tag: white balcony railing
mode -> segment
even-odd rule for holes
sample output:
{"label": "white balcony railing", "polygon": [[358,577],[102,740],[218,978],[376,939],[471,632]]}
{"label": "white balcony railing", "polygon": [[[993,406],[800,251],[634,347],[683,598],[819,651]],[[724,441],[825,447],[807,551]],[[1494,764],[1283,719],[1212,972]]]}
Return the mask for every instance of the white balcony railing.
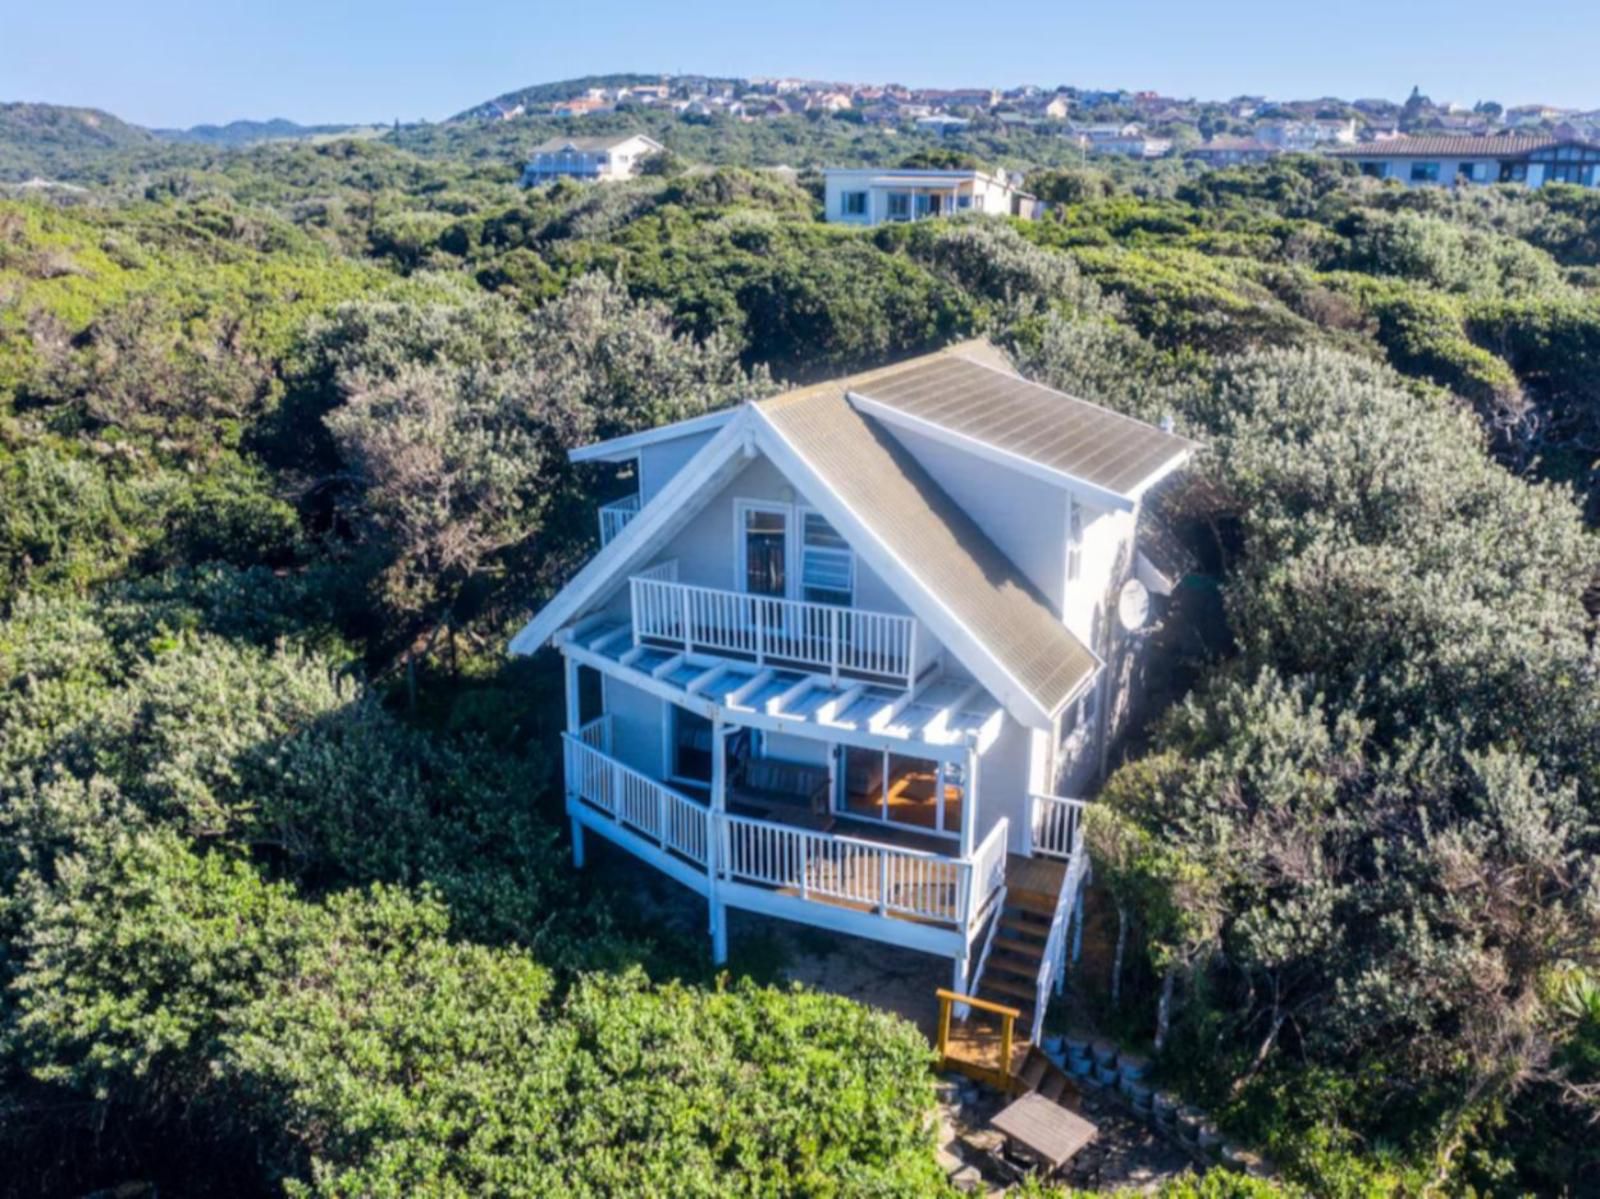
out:
{"label": "white balcony railing", "polygon": [[636,642],[645,639],[679,645],[687,652],[700,651],[736,655],[758,663],[799,666],[828,673],[836,681],[841,674],[890,681],[909,688],[916,679],[916,625],[912,617],[706,588],[635,576],[631,581],[633,628]]}
{"label": "white balcony railing", "polygon": [[640,511],[641,504],[639,494],[634,494],[601,506],[599,510],[600,538],[602,548],[612,541]]}
{"label": "white balcony railing", "polygon": [[1029,799],[1030,819],[1030,839],[1028,848],[1033,854],[1070,860],[1081,845],[1085,804],[1082,800],[1034,793]]}
{"label": "white balcony railing", "polygon": [[723,818],[723,850],[721,861],[725,877],[793,891],[803,898],[820,897],[864,905],[881,914],[893,913],[959,924],[971,868],[967,863],[935,854],[888,846],[833,834],[822,834],[734,815]]}
{"label": "white balcony railing", "polygon": [[1009,834],[1009,820],[1002,817],[972,854],[972,891],[966,922],[970,927],[981,921],[987,913],[992,898],[997,895],[1005,885]]}
{"label": "white balcony railing", "polygon": [[564,734],[565,775],[567,789],[627,828],[665,850],[675,852],[705,870],[711,867],[711,813],[703,806],[609,756],[610,716],[603,716],[573,734]]}

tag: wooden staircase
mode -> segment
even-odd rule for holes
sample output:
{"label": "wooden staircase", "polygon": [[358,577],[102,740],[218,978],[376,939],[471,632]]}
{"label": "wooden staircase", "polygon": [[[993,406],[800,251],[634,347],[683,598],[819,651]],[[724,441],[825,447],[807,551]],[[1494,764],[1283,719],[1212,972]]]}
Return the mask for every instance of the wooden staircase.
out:
{"label": "wooden staircase", "polygon": [[976,994],[980,998],[1017,1009],[1026,1028],[1033,1025],[1040,972],[1051,923],[1059,902],[1066,875],[1065,863],[1013,854],[1008,857],[1006,895],[983,967],[977,980]]}

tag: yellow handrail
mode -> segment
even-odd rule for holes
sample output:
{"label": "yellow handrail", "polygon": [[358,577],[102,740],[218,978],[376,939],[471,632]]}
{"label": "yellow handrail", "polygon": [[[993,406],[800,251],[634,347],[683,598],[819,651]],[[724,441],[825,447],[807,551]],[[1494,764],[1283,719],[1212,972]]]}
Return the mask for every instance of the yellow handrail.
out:
{"label": "yellow handrail", "polygon": [[[1001,1020],[1001,1051],[999,1067],[992,1077],[999,1087],[1009,1090],[1011,1077],[1014,1023],[1022,1015],[1019,1009],[939,987],[936,993],[940,1006],[937,1047],[941,1070],[949,1065],[948,1048],[952,1004],[959,1003],[1000,1016]],[[988,1080],[987,1072],[980,1073],[969,1067],[963,1071]]]}

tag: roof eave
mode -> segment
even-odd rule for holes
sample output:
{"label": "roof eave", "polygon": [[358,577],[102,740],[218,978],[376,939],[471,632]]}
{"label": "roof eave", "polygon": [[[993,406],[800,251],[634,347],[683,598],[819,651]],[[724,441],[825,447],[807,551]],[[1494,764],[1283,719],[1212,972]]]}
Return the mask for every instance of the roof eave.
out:
{"label": "roof eave", "polygon": [[736,406],[703,414],[699,416],[575,448],[568,452],[569,461],[576,463],[595,461],[622,462],[636,456],[639,450],[648,446],[720,428],[733,418],[740,409]]}

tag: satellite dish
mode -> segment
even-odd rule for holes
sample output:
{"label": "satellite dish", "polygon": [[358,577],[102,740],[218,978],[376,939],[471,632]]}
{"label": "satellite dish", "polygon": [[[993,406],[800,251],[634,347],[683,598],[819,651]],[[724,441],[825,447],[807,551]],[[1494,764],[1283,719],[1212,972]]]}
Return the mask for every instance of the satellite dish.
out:
{"label": "satellite dish", "polygon": [[1138,579],[1130,578],[1123,585],[1119,592],[1118,605],[1118,614],[1120,622],[1126,631],[1134,632],[1143,627],[1149,618],[1151,602],[1148,590]]}

